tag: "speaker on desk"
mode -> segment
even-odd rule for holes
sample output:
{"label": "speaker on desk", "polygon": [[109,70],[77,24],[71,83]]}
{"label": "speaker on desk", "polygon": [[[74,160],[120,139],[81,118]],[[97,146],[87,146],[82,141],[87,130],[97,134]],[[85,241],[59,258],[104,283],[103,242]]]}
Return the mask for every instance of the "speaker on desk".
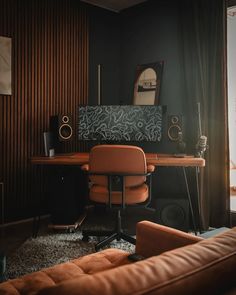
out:
{"label": "speaker on desk", "polygon": [[71,139],[73,135],[72,121],[71,116],[63,114],[64,115],[59,115],[51,116],[50,119],[50,130],[53,134],[57,141],[67,141]]}
{"label": "speaker on desk", "polygon": [[179,132],[182,132],[182,119],[180,115],[169,115],[168,118],[168,126],[167,133],[169,140],[174,141],[178,141],[179,139]]}
{"label": "speaker on desk", "polygon": [[157,199],[156,203],[157,223],[181,230],[187,232],[189,229],[189,204],[187,199],[172,199],[165,198],[161,199]]}

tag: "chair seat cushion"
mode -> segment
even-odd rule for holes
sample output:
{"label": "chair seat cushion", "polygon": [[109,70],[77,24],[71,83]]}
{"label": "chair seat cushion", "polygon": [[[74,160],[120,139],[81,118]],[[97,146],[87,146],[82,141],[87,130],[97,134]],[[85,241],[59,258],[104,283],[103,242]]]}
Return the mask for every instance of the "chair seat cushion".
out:
{"label": "chair seat cushion", "polygon": [[[146,201],[148,197],[148,186],[145,184],[135,187],[126,188],[125,191],[125,195],[126,199],[125,200],[125,204],[135,204],[142,203]],[[95,202],[102,203],[108,203],[109,201],[109,197],[108,190],[106,187],[98,185],[93,185],[90,190],[90,199]],[[121,204],[122,202],[122,195],[120,191],[113,191],[111,195],[112,195],[111,202],[113,204]]]}

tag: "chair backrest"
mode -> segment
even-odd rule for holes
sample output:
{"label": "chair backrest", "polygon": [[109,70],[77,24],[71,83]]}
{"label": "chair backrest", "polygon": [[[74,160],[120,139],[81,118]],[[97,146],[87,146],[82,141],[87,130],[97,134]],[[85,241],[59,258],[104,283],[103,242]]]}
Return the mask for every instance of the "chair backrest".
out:
{"label": "chair backrest", "polygon": [[[97,145],[91,149],[90,153],[89,162],[89,167],[90,172],[105,173],[103,174],[113,173],[142,174],[146,174],[147,172],[146,158],[144,153],[142,149],[138,147],[134,146],[124,145]],[[145,176],[135,176],[129,177],[128,175],[125,179],[125,186],[130,187],[137,186],[145,182],[146,178]],[[107,186],[107,177],[101,176],[90,176],[91,181],[95,184]]]}

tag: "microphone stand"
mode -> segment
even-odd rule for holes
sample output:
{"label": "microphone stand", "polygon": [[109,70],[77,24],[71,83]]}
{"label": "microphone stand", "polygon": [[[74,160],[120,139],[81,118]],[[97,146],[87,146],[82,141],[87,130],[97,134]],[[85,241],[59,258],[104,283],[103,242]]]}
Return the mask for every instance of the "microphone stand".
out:
{"label": "microphone stand", "polygon": [[200,106],[200,102],[197,103],[197,107],[198,121],[198,130],[199,134],[198,135],[199,137],[202,136],[201,120]]}
{"label": "microphone stand", "polygon": [[204,157],[204,153],[207,148],[208,147],[206,143],[207,143],[207,137],[202,134],[201,117],[200,106],[200,102],[198,102],[197,105],[198,124],[198,141],[196,145],[196,150],[195,157],[205,158]]}
{"label": "microphone stand", "polygon": [[[198,124],[198,141],[196,145],[196,152],[195,157],[205,158],[204,157],[204,153],[208,146],[207,145],[207,137],[202,135],[201,117],[200,106],[200,102],[198,102],[197,105]],[[201,213],[202,209],[201,202],[200,194],[199,183],[200,167],[196,167],[196,179],[198,204],[198,208],[199,224],[199,229],[201,234],[202,228],[202,222]]]}

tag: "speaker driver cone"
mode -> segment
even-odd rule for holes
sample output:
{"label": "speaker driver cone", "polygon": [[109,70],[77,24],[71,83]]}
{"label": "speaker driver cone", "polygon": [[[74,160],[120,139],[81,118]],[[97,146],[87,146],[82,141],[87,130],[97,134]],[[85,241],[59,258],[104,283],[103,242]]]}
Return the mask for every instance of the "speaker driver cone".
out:
{"label": "speaker driver cone", "polygon": [[71,138],[72,136],[73,131],[72,130],[71,126],[67,124],[64,124],[60,126],[59,130],[59,134],[62,139],[67,140]]}
{"label": "speaker driver cone", "polygon": [[62,122],[66,124],[67,123],[69,122],[69,117],[67,116],[63,116],[62,118]]}
{"label": "speaker driver cone", "polygon": [[176,226],[181,228],[184,224],[186,219],[186,215],[185,212],[182,207],[175,204],[170,204],[161,210],[161,218],[165,225],[172,227],[176,227]]}
{"label": "speaker driver cone", "polygon": [[181,127],[178,125],[171,125],[168,130],[168,136],[170,140],[174,141],[178,141],[179,137],[179,132],[181,132]]}

